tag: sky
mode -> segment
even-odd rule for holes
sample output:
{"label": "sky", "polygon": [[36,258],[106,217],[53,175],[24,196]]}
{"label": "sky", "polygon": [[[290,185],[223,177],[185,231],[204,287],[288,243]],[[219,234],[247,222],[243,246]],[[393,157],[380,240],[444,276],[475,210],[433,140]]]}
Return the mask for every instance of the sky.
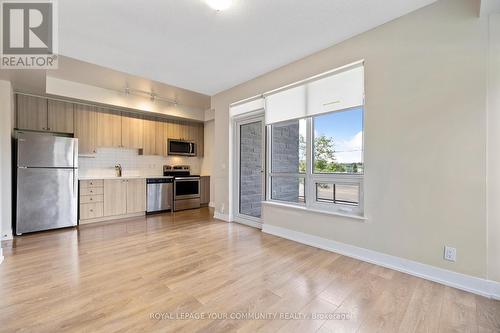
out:
{"label": "sky", "polygon": [[330,113],[322,116],[316,117],[314,125],[315,135],[325,135],[334,139],[335,151],[336,151],[335,155],[337,162],[342,163],[362,162],[363,124],[363,109],[361,108],[354,108],[346,111]]}

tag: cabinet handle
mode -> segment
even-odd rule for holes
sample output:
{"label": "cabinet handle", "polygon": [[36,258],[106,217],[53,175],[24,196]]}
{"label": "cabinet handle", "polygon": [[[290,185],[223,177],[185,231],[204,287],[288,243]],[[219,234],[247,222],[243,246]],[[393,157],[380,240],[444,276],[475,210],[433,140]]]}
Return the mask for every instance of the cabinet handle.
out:
{"label": "cabinet handle", "polygon": [[90,209],[90,212],[93,212],[93,209]]}
{"label": "cabinet handle", "polygon": [[93,201],[93,198],[90,198],[90,201]]}

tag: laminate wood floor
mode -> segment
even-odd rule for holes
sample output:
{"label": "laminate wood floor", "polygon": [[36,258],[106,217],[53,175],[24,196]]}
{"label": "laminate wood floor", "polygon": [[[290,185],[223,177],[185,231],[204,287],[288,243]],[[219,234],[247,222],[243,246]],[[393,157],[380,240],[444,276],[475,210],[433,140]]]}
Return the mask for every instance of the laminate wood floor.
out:
{"label": "laminate wood floor", "polygon": [[237,224],[230,224],[212,219],[208,208],[197,210],[83,226],[78,229],[67,229],[27,235],[8,242],[3,242],[5,261],[0,267],[0,332],[48,332],[259,332],[500,332],[500,302],[491,300],[381,267],[262,233],[258,230]]}

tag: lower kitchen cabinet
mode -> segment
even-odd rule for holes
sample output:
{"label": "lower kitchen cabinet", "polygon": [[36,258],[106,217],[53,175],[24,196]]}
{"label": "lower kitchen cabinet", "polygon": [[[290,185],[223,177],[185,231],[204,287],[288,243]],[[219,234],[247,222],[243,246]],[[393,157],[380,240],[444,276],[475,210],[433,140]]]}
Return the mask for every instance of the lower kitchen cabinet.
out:
{"label": "lower kitchen cabinet", "polygon": [[103,194],[103,180],[87,180],[85,181],[80,181],[80,220],[83,224],[87,220],[102,218],[104,214],[104,208],[103,203],[104,199]]}
{"label": "lower kitchen cabinet", "polygon": [[141,212],[145,212],[146,208],[146,183],[145,179],[127,179],[126,182],[126,210],[127,214],[137,213]]}
{"label": "lower kitchen cabinet", "polygon": [[88,223],[114,219],[139,215],[145,213],[146,207],[146,179],[106,179],[104,180],[84,180],[80,181],[80,223]]}
{"label": "lower kitchen cabinet", "polygon": [[104,180],[104,216],[123,215],[127,214],[127,180],[123,179],[117,180],[111,179],[113,180]]}
{"label": "lower kitchen cabinet", "polygon": [[208,205],[210,201],[210,176],[201,176],[200,179],[200,204],[203,205]]}

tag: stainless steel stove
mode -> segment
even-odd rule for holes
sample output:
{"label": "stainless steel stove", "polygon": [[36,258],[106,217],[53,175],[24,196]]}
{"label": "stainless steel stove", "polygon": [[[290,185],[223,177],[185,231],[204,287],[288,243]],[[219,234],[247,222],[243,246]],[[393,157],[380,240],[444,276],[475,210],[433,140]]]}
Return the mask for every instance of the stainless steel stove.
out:
{"label": "stainless steel stove", "polygon": [[164,176],[173,176],[174,178],[173,194],[174,198],[174,211],[198,208],[200,207],[200,175],[191,175],[190,166],[186,165],[170,166],[166,164],[163,168],[163,172]]}

